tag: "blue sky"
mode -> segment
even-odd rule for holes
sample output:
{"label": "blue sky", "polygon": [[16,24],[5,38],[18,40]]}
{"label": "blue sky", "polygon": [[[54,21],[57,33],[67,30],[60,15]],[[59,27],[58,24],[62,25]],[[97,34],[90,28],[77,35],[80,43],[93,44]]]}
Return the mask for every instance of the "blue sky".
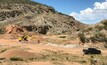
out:
{"label": "blue sky", "polygon": [[[57,10],[59,12],[61,12],[68,15],[73,16],[78,20],[84,23],[89,24],[94,24],[101,21],[102,20],[107,18],[107,1],[105,0],[34,0],[34,1],[45,4],[49,6],[51,6]],[[104,17],[103,15],[104,13]]]}

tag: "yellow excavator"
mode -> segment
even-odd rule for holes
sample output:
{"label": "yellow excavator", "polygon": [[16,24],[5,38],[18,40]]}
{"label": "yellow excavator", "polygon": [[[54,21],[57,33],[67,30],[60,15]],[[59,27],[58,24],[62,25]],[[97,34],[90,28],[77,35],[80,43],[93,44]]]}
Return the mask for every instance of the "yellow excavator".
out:
{"label": "yellow excavator", "polygon": [[24,35],[18,38],[19,42],[24,41],[32,40],[36,40],[38,39],[34,36]]}
{"label": "yellow excavator", "polygon": [[28,37],[30,36],[25,35],[23,36],[22,36],[18,38],[19,42],[24,41],[28,41]]}

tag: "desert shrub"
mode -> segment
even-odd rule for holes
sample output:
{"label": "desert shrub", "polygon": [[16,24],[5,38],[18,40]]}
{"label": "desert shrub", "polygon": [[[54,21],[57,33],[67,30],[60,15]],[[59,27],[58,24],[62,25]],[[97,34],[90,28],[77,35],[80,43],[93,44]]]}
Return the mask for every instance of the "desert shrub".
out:
{"label": "desert shrub", "polygon": [[7,51],[7,49],[3,49],[2,51],[1,49],[1,53]]}
{"label": "desert shrub", "polygon": [[87,28],[89,31],[92,31],[93,29],[94,28],[91,27]]}
{"label": "desert shrub", "polygon": [[78,62],[82,64],[84,63],[88,63],[87,62],[86,60],[82,60]]}
{"label": "desert shrub", "polygon": [[104,44],[104,47],[107,48],[107,44]]}
{"label": "desert shrub", "polygon": [[1,28],[0,30],[0,34],[1,34],[5,33],[4,29]]}
{"label": "desert shrub", "polygon": [[0,58],[0,60],[4,60],[6,58]]}
{"label": "desert shrub", "polygon": [[66,33],[68,31],[62,31],[62,33]]}
{"label": "desert shrub", "polygon": [[91,38],[90,36],[90,38],[93,43],[98,42],[106,42],[107,40],[107,38],[105,34],[100,32],[95,33]]}
{"label": "desert shrub", "polygon": [[103,20],[105,21],[102,21],[103,26],[104,24],[104,29],[107,30],[107,20]]}
{"label": "desert shrub", "polygon": [[90,38],[86,38],[85,36],[85,42],[88,43],[90,42]]}
{"label": "desert shrub", "polygon": [[107,20],[103,20],[105,21],[102,21],[102,24],[105,26],[107,26]]}
{"label": "desert shrub", "polygon": [[85,40],[86,38],[83,32],[82,32],[78,34],[78,36],[81,42],[84,43],[85,43]]}
{"label": "desert shrub", "polygon": [[58,38],[66,38],[66,36],[61,36]]}
{"label": "desert shrub", "polygon": [[23,61],[23,59],[19,57],[11,57],[10,60],[13,61]]}
{"label": "desert shrub", "polygon": [[32,1],[30,0],[5,0],[7,1],[3,0],[0,0],[0,3],[32,3]]}
{"label": "desert shrub", "polygon": [[96,43],[96,39],[93,35],[92,37],[90,37],[91,42]]}
{"label": "desert shrub", "polygon": [[104,29],[107,30],[107,26],[104,26]]}
{"label": "desert shrub", "polygon": [[94,27],[96,28],[100,31],[106,28],[104,27],[106,26],[98,26]]}

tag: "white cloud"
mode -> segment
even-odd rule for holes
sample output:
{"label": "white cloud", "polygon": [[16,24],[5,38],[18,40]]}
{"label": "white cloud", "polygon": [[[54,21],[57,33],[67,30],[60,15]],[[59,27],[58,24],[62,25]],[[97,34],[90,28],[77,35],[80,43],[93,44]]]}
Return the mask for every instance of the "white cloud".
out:
{"label": "white cloud", "polygon": [[[94,6],[93,8],[88,8],[84,10],[80,11],[80,13],[73,12],[69,15],[73,16],[78,20],[85,23],[94,23],[99,22],[104,19],[107,19],[107,2],[99,3],[101,2],[96,2],[95,1]],[[107,0],[106,0],[106,1],[107,1]]]}

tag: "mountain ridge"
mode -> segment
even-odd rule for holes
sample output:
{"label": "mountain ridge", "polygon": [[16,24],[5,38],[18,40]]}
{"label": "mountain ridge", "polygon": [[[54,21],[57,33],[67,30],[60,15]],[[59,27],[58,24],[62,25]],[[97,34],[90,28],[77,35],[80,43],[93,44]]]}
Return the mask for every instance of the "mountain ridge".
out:
{"label": "mountain ridge", "polygon": [[[59,12],[58,12],[52,7],[39,3],[29,0],[27,0],[27,3],[26,0],[13,0],[13,3],[9,2],[12,0],[8,0],[8,2],[6,1],[4,2],[5,4],[0,4],[0,26],[3,27],[7,25],[13,25],[11,24],[18,25],[24,27],[29,31],[38,33],[43,34],[70,34],[83,28],[84,28],[85,24],[78,22],[80,21],[75,20],[75,18],[71,16],[63,14]],[[0,0],[1,1],[2,1],[4,0]],[[24,3],[19,3],[22,2]],[[3,2],[1,2],[0,2],[1,3]]]}

